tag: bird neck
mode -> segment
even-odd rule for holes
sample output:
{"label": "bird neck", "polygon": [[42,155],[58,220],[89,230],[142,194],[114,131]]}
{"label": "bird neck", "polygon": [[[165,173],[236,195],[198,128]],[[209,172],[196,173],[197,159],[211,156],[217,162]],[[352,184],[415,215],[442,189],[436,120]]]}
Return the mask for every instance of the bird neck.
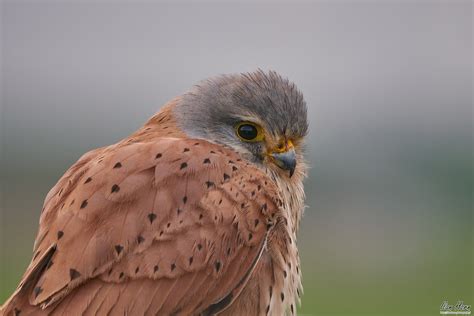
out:
{"label": "bird neck", "polygon": [[303,164],[296,170],[294,175],[290,178],[283,178],[281,174],[274,173],[272,177],[278,188],[283,200],[283,210],[285,213],[285,217],[288,222],[288,228],[293,235],[297,235],[301,218],[303,214],[305,205],[304,203],[305,197],[303,182],[306,172],[306,166]]}
{"label": "bird neck", "polygon": [[139,129],[123,141],[134,141],[142,141],[141,142],[152,141],[158,137],[164,137],[183,138],[187,136],[179,127],[176,121],[175,117],[173,113],[173,109],[179,101],[179,98],[174,98],[163,106],[158,112],[154,115]]}

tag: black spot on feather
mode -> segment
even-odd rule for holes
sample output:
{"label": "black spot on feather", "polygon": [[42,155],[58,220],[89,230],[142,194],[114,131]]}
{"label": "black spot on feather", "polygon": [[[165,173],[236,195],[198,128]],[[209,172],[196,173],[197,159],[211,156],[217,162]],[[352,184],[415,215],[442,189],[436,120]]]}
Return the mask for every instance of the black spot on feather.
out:
{"label": "black spot on feather", "polygon": [[43,290],[41,287],[35,287],[34,292],[35,298],[39,297],[38,296]]}
{"label": "black spot on feather", "polygon": [[70,269],[69,273],[70,277],[70,279],[71,281],[81,276],[81,273],[74,269]]}
{"label": "black spot on feather", "polygon": [[111,189],[111,193],[119,192],[120,191],[120,187],[116,184],[114,184]]}
{"label": "black spot on feather", "polygon": [[212,186],[214,186],[214,182],[210,181],[206,181],[206,185],[208,189]]}
{"label": "black spot on feather", "polygon": [[121,245],[115,245],[115,248],[117,255],[120,255],[121,251],[122,253],[123,247],[122,245]]}
{"label": "black spot on feather", "polygon": [[151,224],[152,222],[153,224],[153,222],[156,218],[157,217],[156,214],[152,213],[149,213],[148,216],[147,216]]}

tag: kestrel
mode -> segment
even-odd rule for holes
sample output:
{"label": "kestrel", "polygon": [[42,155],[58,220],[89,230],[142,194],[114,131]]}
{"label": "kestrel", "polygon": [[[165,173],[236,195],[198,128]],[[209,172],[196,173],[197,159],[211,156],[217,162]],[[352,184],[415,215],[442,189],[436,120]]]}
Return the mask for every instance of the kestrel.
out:
{"label": "kestrel", "polygon": [[259,72],[219,76],[202,82],[183,95],[170,101],[139,130],[118,143],[87,152],[68,170],[46,196],[35,243],[32,260],[16,290],[0,310],[3,315],[294,315],[302,292],[300,264],[296,238],[304,206],[303,180],[306,170],[303,154],[303,141],[308,129],[306,103],[295,85],[274,72]]}

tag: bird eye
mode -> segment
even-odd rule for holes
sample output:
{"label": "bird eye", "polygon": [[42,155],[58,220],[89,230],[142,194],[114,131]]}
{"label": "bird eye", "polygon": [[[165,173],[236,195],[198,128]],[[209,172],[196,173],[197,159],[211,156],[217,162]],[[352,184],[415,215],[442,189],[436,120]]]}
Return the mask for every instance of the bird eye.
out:
{"label": "bird eye", "polygon": [[249,122],[240,122],[236,127],[236,132],[239,138],[243,140],[244,141],[251,142],[260,141],[263,139],[263,135],[261,127],[253,123]]}

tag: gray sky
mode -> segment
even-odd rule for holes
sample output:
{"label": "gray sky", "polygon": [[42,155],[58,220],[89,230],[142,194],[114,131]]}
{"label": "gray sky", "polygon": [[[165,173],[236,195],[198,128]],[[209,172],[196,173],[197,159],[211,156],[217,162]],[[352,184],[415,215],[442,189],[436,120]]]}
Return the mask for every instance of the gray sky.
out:
{"label": "gray sky", "polygon": [[314,155],[317,146],[324,146],[329,143],[353,143],[376,133],[389,134],[380,136],[421,137],[449,138],[465,135],[471,125],[471,107],[472,35],[470,1],[418,2],[414,1],[366,2],[350,1],[270,4],[266,3],[200,4],[122,3],[104,0],[94,4],[79,1],[61,2],[8,2],[3,5],[3,101],[3,131],[8,164],[21,164],[41,146],[57,152],[43,159],[60,159],[60,151],[75,148],[85,149],[116,141],[135,129],[166,101],[188,89],[197,81],[216,74],[249,71],[259,68],[277,70],[297,83],[307,99],[311,124],[310,150]]}

